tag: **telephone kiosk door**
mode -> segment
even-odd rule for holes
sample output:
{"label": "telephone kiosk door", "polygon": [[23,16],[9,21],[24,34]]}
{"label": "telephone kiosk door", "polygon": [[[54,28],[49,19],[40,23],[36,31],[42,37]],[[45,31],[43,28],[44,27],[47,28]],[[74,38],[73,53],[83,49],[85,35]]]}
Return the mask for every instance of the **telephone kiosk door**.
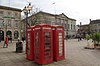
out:
{"label": "telephone kiosk door", "polygon": [[26,43],[26,51],[27,55],[26,53],[26,58],[30,60],[34,60],[34,26],[31,26],[31,27],[27,29],[27,35],[26,40],[27,38]]}
{"label": "telephone kiosk door", "polygon": [[64,51],[64,28],[62,26],[56,25],[55,26],[54,25],[52,29],[53,31],[53,60],[57,61],[60,60],[64,59],[65,58]]}
{"label": "telephone kiosk door", "polygon": [[41,25],[37,25],[35,28],[35,38],[34,36],[35,40],[34,43],[35,41],[34,48],[35,46],[34,50],[35,54],[34,52],[35,56],[34,54],[35,58],[34,57],[35,60],[34,61],[39,64],[47,64],[53,61],[53,53],[52,40],[52,30],[51,26],[44,24],[39,24]]}

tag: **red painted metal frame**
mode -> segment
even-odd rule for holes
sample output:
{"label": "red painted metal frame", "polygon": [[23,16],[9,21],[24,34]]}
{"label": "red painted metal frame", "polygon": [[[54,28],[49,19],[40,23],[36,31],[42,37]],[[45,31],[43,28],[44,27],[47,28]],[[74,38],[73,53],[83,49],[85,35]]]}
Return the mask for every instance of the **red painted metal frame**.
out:
{"label": "red painted metal frame", "polygon": [[[38,36],[36,36],[37,32],[38,34],[39,39],[38,37],[39,42],[39,46],[37,49],[36,44],[36,40],[34,40],[34,43],[35,43],[34,46],[34,55],[35,53],[34,58],[34,62],[38,63],[39,64],[47,64],[53,61],[53,47],[52,42],[53,44],[52,39],[52,30],[51,26],[50,26],[46,24],[39,24],[41,25],[36,25],[35,28],[35,33],[34,31],[35,35],[35,38],[34,39]],[[47,59],[43,58],[46,57],[46,52],[44,51],[48,49],[45,47],[45,41],[44,43],[45,39],[44,34],[47,32],[51,33],[50,34],[50,49],[49,47],[50,53],[47,53],[51,56]],[[37,50],[38,52],[39,53],[36,52]],[[39,56],[38,57],[38,55],[39,55]]]}
{"label": "red painted metal frame", "polygon": [[[56,26],[52,26],[53,34],[53,60],[56,61],[61,60],[65,58],[64,47],[64,28],[62,26],[54,25]],[[57,34],[62,33],[62,52],[63,52],[61,56],[59,56],[59,35]]]}
{"label": "red painted metal frame", "polygon": [[[26,53],[26,58],[30,60],[34,60],[34,26],[30,26],[32,27],[27,28],[27,32],[26,41],[26,51],[27,55]],[[30,40],[29,38],[30,42],[28,44],[28,34],[30,34]]]}

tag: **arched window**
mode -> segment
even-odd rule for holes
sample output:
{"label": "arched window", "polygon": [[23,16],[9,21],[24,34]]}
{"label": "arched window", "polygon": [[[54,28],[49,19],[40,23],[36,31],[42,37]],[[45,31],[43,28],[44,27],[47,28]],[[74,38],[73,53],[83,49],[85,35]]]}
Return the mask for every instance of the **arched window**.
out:
{"label": "arched window", "polygon": [[19,35],[19,32],[18,31],[14,31],[14,39],[18,39]]}
{"label": "arched window", "polygon": [[7,35],[9,36],[7,37],[12,37],[12,32],[11,31],[7,31],[6,34]]}
{"label": "arched window", "polygon": [[3,40],[4,40],[4,31],[0,30],[0,39]]}
{"label": "arched window", "polygon": [[8,40],[12,40],[12,32],[11,31],[7,31],[6,34],[8,36]]}

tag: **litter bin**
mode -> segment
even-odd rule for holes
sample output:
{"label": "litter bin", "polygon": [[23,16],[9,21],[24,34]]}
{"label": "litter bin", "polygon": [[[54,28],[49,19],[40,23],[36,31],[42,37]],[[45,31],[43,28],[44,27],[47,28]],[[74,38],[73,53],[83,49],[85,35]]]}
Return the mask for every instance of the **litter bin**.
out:
{"label": "litter bin", "polygon": [[23,52],[23,46],[22,42],[17,42],[16,45],[16,52],[20,52],[19,53]]}

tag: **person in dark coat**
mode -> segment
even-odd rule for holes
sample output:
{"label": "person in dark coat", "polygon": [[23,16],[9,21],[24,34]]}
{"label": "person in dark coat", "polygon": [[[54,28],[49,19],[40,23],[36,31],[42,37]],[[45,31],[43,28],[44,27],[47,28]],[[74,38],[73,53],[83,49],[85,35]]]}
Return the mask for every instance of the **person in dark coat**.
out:
{"label": "person in dark coat", "polygon": [[25,40],[25,38],[23,36],[22,39],[23,43]]}

